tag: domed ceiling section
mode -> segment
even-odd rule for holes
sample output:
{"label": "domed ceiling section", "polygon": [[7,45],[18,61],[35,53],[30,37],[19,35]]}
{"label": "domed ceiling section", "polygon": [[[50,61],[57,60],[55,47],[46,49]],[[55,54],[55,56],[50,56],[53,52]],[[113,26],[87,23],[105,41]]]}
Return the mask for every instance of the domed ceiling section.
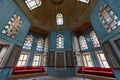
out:
{"label": "domed ceiling section", "polygon": [[[93,9],[97,3],[99,1],[97,0],[89,0],[91,1],[87,4],[80,1],[74,0],[40,0],[42,1],[41,6],[38,7],[32,10],[29,9],[25,2],[25,0],[14,0],[16,3],[21,9],[25,14],[31,22],[33,24],[30,26],[35,26],[41,29],[49,31],[63,30],[68,29],[72,29],[79,26],[81,24],[89,20],[89,18],[93,10]],[[56,22],[56,17],[57,13],[61,13],[63,16],[63,25],[57,25]]]}

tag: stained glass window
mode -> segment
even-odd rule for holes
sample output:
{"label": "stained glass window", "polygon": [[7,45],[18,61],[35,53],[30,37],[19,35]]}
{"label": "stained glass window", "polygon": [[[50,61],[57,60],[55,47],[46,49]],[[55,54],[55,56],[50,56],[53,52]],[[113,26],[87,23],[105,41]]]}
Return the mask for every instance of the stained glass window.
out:
{"label": "stained glass window", "polygon": [[63,25],[63,15],[60,13],[59,12],[56,16],[57,25]]}
{"label": "stained glass window", "polygon": [[56,42],[57,40],[56,44],[57,48],[64,48],[64,38],[62,34],[58,34],[57,37],[57,38]]}
{"label": "stained glass window", "polygon": [[79,45],[78,40],[76,36],[74,36],[74,51],[79,51]]}
{"label": "stained glass window", "polygon": [[18,66],[26,66],[27,64],[28,58],[28,54],[24,54],[22,53],[19,58],[17,65]]}
{"label": "stained glass window", "polygon": [[37,47],[36,50],[39,51],[43,51],[44,41],[44,39],[42,38],[40,38],[37,43]]}
{"label": "stained glass window", "polygon": [[23,46],[24,49],[29,49],[30,50],[31,49],[34,37],[32,35],[28,35],[26,38],[26,39]]}
{"label": "stained glass window", "polygon": [[102,68],[103,67],[109,68],[109,65],[103,52],[104,51],[96,51],[98,59]]}
{"label": "stained glass window", "polygon": [[120,18],[119,20],[116,14],[115,14],[107,4],[103,4],[105,5],[101,6],[99,12],[98,11],[98,16],[101,22],[108,33],[115,29],[119,26],[120,26]]}
{"label": "stained glass window", "polygon": [[46,66],[47,64],[47,54],[45,53],[43,53],[42,60],[43,64],[42,62],[42,66]]}
{"label": "stained glass window", "polygon": [[41,0],[25,0],[25,2],[29,9],[32,10],[40,6],[41,6],[42,2]]}
{"label": "stained glass window", "polygon": [[85,3],[89,3],[90,0],[78,0],[76,1],[80,1]]}
{"label": "stained glass window", "polygon": [[48,38],[46,38],[45,41],[44,52],[48,52]]}
{"label": "stained glass window", "polygon": [[93,67],[93,65],[90,53],[88,51],[87,53],[83,53],[83,57],[85,66],[89,67]]}
{"label": "stained glass window", "polygon": [[76,54],[77,66],[82,66],[83,65],[82,62],[82,58],[81,60],[82,56],[80,55],[81,53],[76,52]]}
{"label": "stained glass window", "polygon": [[12,38],[14,38],[18,32],[21,26],[22,22],[22,21],[21,17],[16,15],[15,13],[11,18],[9,22],[7,24],[2,31],[2,33]]}
{"label": "stained glass window", "polygon": [[95,32],[93,30],[90,34],[90,37],[93,43],[94,47],[100,47],[100,44],[97,37]]}
{"label": "stained glass window", "polygon": [[80,46],[81,50],[85,50],[88,49],[88,48],[86,40],[84,36],[80,36],[79,39]]}
{"label": "stained glass window", "polygon": [[41,55],[35,55],[34,57],[33,64],[31,65],[36,66],[40,66],[41,62]]}

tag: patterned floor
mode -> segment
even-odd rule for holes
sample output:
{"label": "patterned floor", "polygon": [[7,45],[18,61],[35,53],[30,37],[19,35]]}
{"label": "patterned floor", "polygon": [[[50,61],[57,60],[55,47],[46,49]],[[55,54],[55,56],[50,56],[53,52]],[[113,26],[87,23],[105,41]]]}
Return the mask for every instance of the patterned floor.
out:
{"label": "patterned floor", "polygon": [[69,78],[65,77],[57,77],[45,76],[40,76],[42,77],[37,77],[26,79],[17,79],[20,80],[90,80],[92,79],[87,79],[76,77],[67,77]]}

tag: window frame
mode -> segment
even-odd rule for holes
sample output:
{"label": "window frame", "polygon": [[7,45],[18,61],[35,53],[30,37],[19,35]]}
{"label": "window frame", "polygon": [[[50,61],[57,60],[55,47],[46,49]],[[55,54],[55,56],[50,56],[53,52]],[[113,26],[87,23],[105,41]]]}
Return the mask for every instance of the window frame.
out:
{"label": "window frame", "polygon": [[45,40],[43,38],[39,38],[37,42],[36,52],[37,51],[43,51],[44,49]]}
{"label": "window frame", "polygon": [[[41,66],[42,60],[42,54],[38,53],[35,53],[34,56],[32,64],[32,66],[37,66]],[[35,60],[35,56],[39,56],[39,60]],[[36,62],[40,64],[38,64],[36,65]],[[35,61],[35,65],[34,63]]]}
{"label": "window frame", "polygon": [[88,3],[87,4],[91,1],[89,0],[76,0],[84,3]]}
{"label": "window frame", "polygon": [[22,23],[22,18],[18,15],[17,14],[13,14],[9,21],[7,23],[4,28],[1,32],[3,34],[11,38],[15,38],[18,33],[19,29],[20,30]]}
{"label": "window frame", "polygon": [[[88,46],[87,41],[85,37],[85,36],[84,37],[83,35],[79,36],[79,42],[80,49],[81,51],[88,50],[89,47]],[[85,45],[85,48],[82,49],[83,45],[81,44],[84,44],[80,41],[83,41],[81,39],[83,38],[80,39],[81,36],[82,38],[83,37]]]}
{"label": "window frame", "polygon": [[[101,46],[97,36],[95,32],[96,31],[91,31],[89,34],[90,34],[90,37],[91,40],[94,48],[100,47]],[[94,34],[94,36],[91,35],[92,33],[93,32]],[[95,37],[96,39],[98,41],[95,41]],[[95,45],[95,43],[96,43],[96,44]],[[96,47],[96,45],[97,45],[97,46]]]}
{"label": "window frame", "polygon": [[[39,2],[39,4],[37,4],[36,0],[29,0],[31,1],[25,0],[25,3],[27,7],[28,7],[30,11],[42,5],[42,0],[38,0]],[[35,5],[33,6],[30,5],[31,2],[35,2]]]}
{"label": "window frame", "polygon": [[[84,61],[84,65],[88,67],[93,67],[94,66],[91,54],[90,52],[84,52],[86,53],[82,53],[83,61]],[[87,60],[86,55],[89,55],[89,60]],[[91,64],[89,66],[89,61]]]}
{"label": "window frame", "polygon": [[[26,52],[21,52],[21,54],[19,56],[16,66],[27,66],[29,59],[30,53]],[[26,60],[23,60],[24,56],[23,58],[22,56],[22,60],[19,60],[21,55],[25,55],[23,56],[27,55],[27,59]],[[26,62],[24,63],[26,64],[22,65],[18,65],[19,61],[23,61],[20,63],[22,64],[23,62],[24,61]]]}
{"label": "window frame", "polygon": [[[108,68],[110,68],[110,65],[109,65],[105,55],[103,51],[101,50],[97,51],[95,51],[97,58],[101,67]],[[103,54],[104,56],[104,61],[102,58],[100,54]],[[106,62],[107,64],[107,66],[103,63]]]}
{"label": "window frame", "polygon": [[[64,49],[65,46],[64,41],[64,36],[62,34],[58,34],[56,37],[56,48],[59,49]],[[61,40],[59,40],[60,38],[61,36]],[[60,41],[62,42],[59,42]],[[61,43],[61,44],[60,45],[60,43]],[[63,43],[63,44],[62,45],[62,43]],[[62,47],[59,47],[60,46]]]}
{"label": "window frame", "polygon": [[59,27],[59,25],[63,25],[64,24],[63,15],[62,13],[57,13],[56,18],[56,23]]}
{"label": "window frame", "polygon": [[44,52],[46,52],[47,54],[48,50],[48,37],[46,37],[44,45]]}
{"label": "window frame", "polygon": [[42,56],[43,56],[43,61],[42,59],[43,65],[41,66],[47,66],[47,64],[48,60],[47,62],[48,58],[47,60],[48,57],[46,52],[44,52]]}
{"label": "window frame", "polygon": [[80,52],[76,52],[76,56],[77,66],[83,66],[82,57],[81,53]]}
{"label": "window frame", "polygon": [[[23,47],[22,48],[27,50],[31,50],[34,41],[34,36],[30,34],[30,35],[27,35],[24,42]],[[28,40],[30,40],[31,43],[31,46],[30,45],[28,49],[25,47],[28,46]],[[31,39],[30,36],[31,36]],[[29,38],[29,39],[28,38]],[[28,39],[28,40],[27,39]],[[27,44],[27,45],[26,45]]]}
{"label": "window frame", "polygon": [[79,46],[79,42],[77,36],[74,36],[74,51],[78,51],[79,53],[80,49]]}
{"label": "window frame", "polygon": [[[103,26],[107,32],[109,33],[116,29],[117,27],[120,27],[120,20],[113,10],[110,8],[110,6],[106,4],[104,4],[99,8],[99,11],[98,11],[98,17]],[[109,17],[106,19],[105,17]],[[111,18],[111,21],[110,21]],[[105,16],[105,15],[107,15]],[[107,19],[109,19],[107,20]],[[109,20],[109,21],[108,21]]]}
{"label": "window frame", "polygon": [[[8,45],[0,44],[1,45],[3,46],[1,47],[1,51],[0,51],[0,66],[2,66],[3,65],[3,62],[8,54],[8,53],[7,54],[8,51],[10,46],[9,44]],[[5,50],[3,54],[3,49]],[[1,55],[3,55],[1,56]],[[6,50],[5,49],[6,49]]]}

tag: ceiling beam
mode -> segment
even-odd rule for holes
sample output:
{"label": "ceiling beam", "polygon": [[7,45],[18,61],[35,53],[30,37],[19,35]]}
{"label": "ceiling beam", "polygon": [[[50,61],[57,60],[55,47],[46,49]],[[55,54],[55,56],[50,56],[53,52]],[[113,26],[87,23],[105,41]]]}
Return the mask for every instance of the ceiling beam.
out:
{"label": "ceiling beam", "polygon": [[76,33],[84,31],[88,29],[88,28],[92,28],[92,26],[90,22],[91,21],[88,21],[84,22],[84,23],[79,25],[79,26],[72,29],[71,28],[71,32],[75,32]]}
{"label": "ceiling beam", "polygon": [[31,26],[30,29],[30,31],[35,33],[40,34],[46,35],[50,33],[49,32],[45,30],[39,28],[35,26]]}

